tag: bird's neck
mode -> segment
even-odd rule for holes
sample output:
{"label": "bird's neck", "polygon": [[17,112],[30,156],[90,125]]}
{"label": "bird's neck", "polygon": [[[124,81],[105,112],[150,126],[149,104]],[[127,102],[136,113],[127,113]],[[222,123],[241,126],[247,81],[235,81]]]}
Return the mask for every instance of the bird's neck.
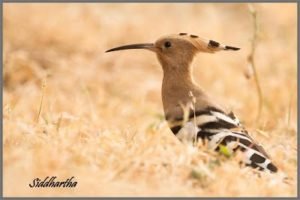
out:
{"label": "bird's neck", "polygon": [[176,90],[181,89],[179,90],[186,89],[190,89],[196,85],[194,81],[192,76],[192,72],[191,68],[183,68],[185,69],[177,68],[173,68],[171,69],[164,69],[163,83],[163,87],[167,87],[167,89]]}
{"label": "bird's neck", "polygon": [[180,61],[182,62],[176,62],[172,59],[168,60],[165,60],[159,59],[163,69],[164,74],[163,81],[163,87],[165,86],[170,87],[172,88],[177,87],[181,88],[182,86],[185,87],[189,86],[190,87],[194,85],[195,85],[192,75],[192,68],[191,63],[192,59],[182,60]]}
{"label": "bird's neck", "polygon": [[198,85],[194,82],[192,75],[192,70],[191,66],[172,66],[174,67],[169,66],[167,67],[163,66],[164,73],[162,85],[162,99],[165,111],[179,104],[185,104],[191,101],[192,98],[190,94],[197,95],[202,91]]}

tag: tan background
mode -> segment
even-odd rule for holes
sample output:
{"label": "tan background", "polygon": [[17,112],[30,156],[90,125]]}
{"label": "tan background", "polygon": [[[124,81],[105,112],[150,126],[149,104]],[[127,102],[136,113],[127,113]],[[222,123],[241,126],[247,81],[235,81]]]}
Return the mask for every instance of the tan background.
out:
{"label": "tan background", "polygon": [[[264,97],[264,107],[260,122],[255,122],[257,111],[257,95],[253,77],[247,80],[244,75],[247,70],[247,56],[250,50],[250,40],[253,32],[252,19],[246,4],[187,4],[183,3],[162,4],[137,3],[117,4],[5,4],[4,5],[4,91],[3,117],[4,127],[4,196],[11,196],[177,196],[296,196],[297,146],[297,37],[297,4],[254,4],[258,14],[260,32],[255,59]],[[282,172],[276,175],[262,174],[260,178],[249,168],[240,169],[236,158],[226,159],[202,148],[198,151],[180,143],[172,134],[163,119],[160,91],[162,75],[162,71],[155,56],[151,52],[136,50],[104,54],[105,50],[119,45],[143,42],[154,42],[159,36],[180,32],[187,32],[218,41],[228,45],[242,47],[239,52],[224,52],[216,54],[200,54],[194,61],[194,73],[196,81],[221,103],[232,109],[250,131],[252,136],[261,142]],[[36,177],[43,179],[47,176],[57,176],[59,181],[74,176],[79,185],[74,189],[61,188],[29,188],[28,184]],[[282,176],[287,176],[288,180],[283,180]]]}

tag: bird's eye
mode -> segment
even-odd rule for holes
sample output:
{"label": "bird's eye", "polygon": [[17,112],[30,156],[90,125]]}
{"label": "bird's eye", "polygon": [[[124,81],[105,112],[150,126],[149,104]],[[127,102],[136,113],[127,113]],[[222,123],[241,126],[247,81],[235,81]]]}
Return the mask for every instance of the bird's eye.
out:
{"label": "bird's eye", "polygon": [[164,45],[166,48],[170,48],[171,46],[171,42],[168,41],[164,43]]}

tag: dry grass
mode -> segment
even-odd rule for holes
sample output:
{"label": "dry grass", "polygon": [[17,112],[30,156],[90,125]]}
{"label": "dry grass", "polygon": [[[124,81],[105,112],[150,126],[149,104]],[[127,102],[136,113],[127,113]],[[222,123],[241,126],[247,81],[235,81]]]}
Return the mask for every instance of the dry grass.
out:
{"label": "dry grass", "polygon": [[[257,11],[260,29],[256,50],[255,61],[264,99],[264,105],[259,122],[255,122],[257,111],[257,95],[254,79],[245,79],[244,72],[247,68],[247,57],[251,49],[252,20],[246,4],[131,4],[4,4],[4,98],[3,111],[4,133],[4,196],[296,196],[297,176],[297,35],[296,4],[254,4]],[[254,138],[261,142],[282,172],[274,175],[263,173],[260,178],[252,169],[240,167],[237,163],[238,157],[227,159],[207,151],[201,146],[198,150],[180,143],[173,135],[164,121],[160,92],[162,72],[154,54],[144,51],[127,51],[107,54],[103,52],[109,48],[128,43],[151,42],[162,35],[180,32],[189,32],[242,48],[240,52],[225,52],[212,55],[206,54],[199,55],[195,60],[194,76],[197,81],[223,104],[231,108],[249,129]],[[60,179],[68,178],[74,175],[79,184],[74,189],[33,189],[27,186],[36,177],[43,178],[47,176],[56,176]],[[283,173],[289,178],[288,183],[283,180]]]}

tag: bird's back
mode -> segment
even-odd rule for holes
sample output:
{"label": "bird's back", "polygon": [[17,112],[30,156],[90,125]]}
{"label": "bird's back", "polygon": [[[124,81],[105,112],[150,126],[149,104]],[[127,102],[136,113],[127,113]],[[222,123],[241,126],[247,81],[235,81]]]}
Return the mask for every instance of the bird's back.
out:
{"label": "bird's back", "polygon": [[[272,162],[262,146],[256,143],[232,112],[226,112],[213,104],[206,104],[200,103],[201,107],[196,101],[203,98],[195,97],[194,101],[190,101],[186,106],[177,106],[177,113],[166,115],[166,118],[173,133],[182,141],[194,142],[194,141],[199,139],[208,143],[208,147],[214,150],[219,151],[221,147],[225,147],[231,154],[237,151],[242,151],[245,155],[243,160],[246,165],[263,170],[268,170],[272,172],[277,172],[277,167]],[[181,107],[181,114],[179,111]]]}

